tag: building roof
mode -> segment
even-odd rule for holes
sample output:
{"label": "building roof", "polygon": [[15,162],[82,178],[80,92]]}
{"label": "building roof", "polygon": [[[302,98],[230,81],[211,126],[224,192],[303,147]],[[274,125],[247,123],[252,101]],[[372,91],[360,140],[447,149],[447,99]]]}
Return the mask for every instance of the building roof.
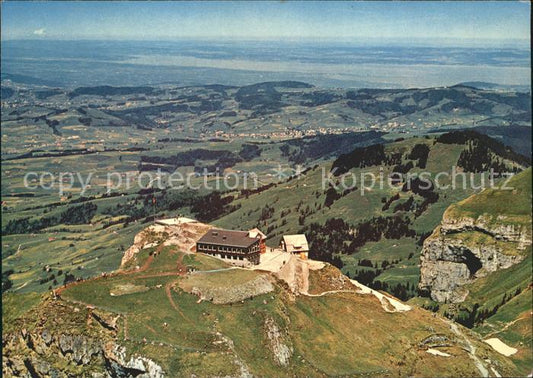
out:
{"label": "building roof", "polygon": [[268,237],[257,228],[252,228],[254,229],[249,230],[249,237],[250,237],[254,238],[258,236],[262,239],[260,240],[266,240],[267,238]]}
{"label": "building roof", "polygon": [[285,244],[285,248],[287,252],[308,252],[309,248],[307,240],[305,234],[297,234],[293,235],[284,235],[283,240]]}
{"label": "building roof", "polygon": [[221,245],[222,246],[228,246],[246,248],[250,246],[260,240],[260,236],[254,237],[249,237],[249,231],[236,231],[230,230],[218,229],[212,228],[198,240],[198,243]]}

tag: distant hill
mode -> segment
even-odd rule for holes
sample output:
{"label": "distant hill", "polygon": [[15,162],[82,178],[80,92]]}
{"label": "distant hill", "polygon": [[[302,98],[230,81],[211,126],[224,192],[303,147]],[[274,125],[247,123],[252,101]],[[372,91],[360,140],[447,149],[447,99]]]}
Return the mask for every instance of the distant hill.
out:
{"label": "distant hill", "polygon": [[282,94],[277,91],[276,88],[311,88],[314,86],[306,83],[289,81],[282,81],[280,82],[266,82],[240,87],[235,94],[235,98],[239,103],[240,107],[244,109],[250,109],[255,110],[257,114],[279,111],[282,105],[281,100]]}
{"label": "distant hill", "polygon": [[102,86],[98,86],[96,87],[80,87],[69,93],[69,97],[73,98],[74,97],[83,95],[102,96],[118,96],[143,93],[141,94],[151,94],[155,88],[149,87],[124,87]]}
{"label": "distant hill", "polygon": [[[480,167],[478,171],[484,171],[489,169],[491,164],[495,157],[503,158],[525,166],[529,165],[530,158],[516,153],[509,147],[499,141],[470,129],[455,131],[443,134],[436,138],[436,142],[450,144],[468,144],[472,147],[468,149],[469,154],[463,154],[456,163],[468,171],[474,171],[467,167],[474,167],[477,163],[476,159],[481,159],[486,166]],[[489,156],[492,153],[493,157]]]}
{"label": "distant hill", "polygon": [[13,89],[6,87],[1,87],[1,98],[4,99],[10,98],[15,92]]}
{"label": "distant hill", "polygon": [[489,136],[494,139],[498,140],[505,145],[510,147],[515,151],[531,159],[532,149],[531,144],[532,128],[528,126],[506,126],[502,127],[492,126],[477,126],[472,129]]}
{"label": "distant hill", "polygon": [[[468,129],[488,136],[511,148],[518,153],[531,160],[532,147],[531,149],[531,140],[532,130],[531,126],[518,126],[511,125],[507,126],[476,126]],[[455,130],[448,128],[444,128],[442,129],[436,129],[429,132],[431,133],[445,133]]]}
{"label": "distant hill", "polygon": [[[472,145],[471,150],[463,151],[455,164],[469,172],[479,172],[486,171],[492,168],[498,170],[501,168],[497,160],[503,158],[521,165],[525,166],[529,165],[530,159],[513,151],[511,148],[488,136],[469,129],[466,130],[454,131],[443,134],[439,136],[435,139],[436,143],[463,145]],[[372,145],[370,146],[357,148],[349,153],[342,154],[333,162],[331,170],[336,175],[340,175],[347,172],[353,168],[362,168],[387,163],[394,159],[394,157],[386,154],[383,145]]]}
{"label": "distant hill", "polygon": [[456,85],[459,86],[465,86],[480,89],[493,89],[508,90],[512,90],[522,92],[530,92],[531,89],[530,86],[522,85],[507,85],[488,82],[476,81],[472,81],[470,82],[463,82]]}
{"label": "distant hill", "polygon": [[[125,121],[130,122],[136,118],[146,123],[152,123],[145,116],[159,116],[166,111],[190,112],[202,114],[219,109],[223,113],[235,110],[232,108],[225,108],[222,99],[232,99],[237,102],[239,109],[252,111],[250,117],[254,118],[274,114],[283,114],[295,119],[307,119],[304,124],[320,126],[320,120],[332,113],[342,113],[341,123],[359,122],[357,120],[383,124],[394,121],[409,129],[409,123],[432,122],[441,127],[447,123],[460,125],[450,119],[461,120],[463,127],[475,119],[473,126],[505,121],[510,124],[518,124],[531,121],[531,96],[525,93],[505,92],[490,90],[483,90],[465,86],[445,88],[414,89],[408,90],[365,89],[341,91],[315,88],[308,84],[300,82],[266,82],[236,88],[209,85],[197,89],[191,88],[188,95],[180,97],[180,105],[160,103],[155,107],[132,108],[122,112]],[[70,99],[83,94],[97,96],[121,96],[133,94],[154,95],[154,87],[119,87],[101,86],[77,88],[69,94]],[[200,95],[202,90],[213,91],[208,105],[204,96]],[[314,118],[309,119],[303,115],[320,107],[322,114],[314,112]]]}
{"label": "distant hill", "polygon": [[[82,124],[93,127],[104,126],[127,125],[144,130],[156,128],[184,128],[188,133],[185,137],[192,137],[199,133],[214,136],[215,132],[225,132],[233,134],[249,133],[298,133],[307,131],[330,130],[354,131],[375,130],[390,132],[406,132],[418,134],[437,129],[454,129],[481,126],[527,126],[531,124],[531,94],[521,92],[479,89],[462,85],[445,88],[401,89],[342,89],[318,88],[306,83],[297,81],[280,81],[259,83],[238,87],[214,85],[178,87],[136,86],[110,86],[80,87],[66,93],[56,89],[46,90],[36,88],[22,94],[25,100],[36,105],[49,102],[53,96],[53,105],[75,101],[75,109],[60,109],[68,112],[80,108],[102,108],[97,118],[90,114],[84,115]],[[62,117],[58,129],[64,126],[74,126],[72,117]],[[17,119],[24,120],[24,114],[17,114]],[[104,110],[102,103],[104,96],[107,104]]]}
{"label": "distant hill", "polygon": [[63,86],[59,83],[54,81],[46,80],[30,76],[17,74],[14,74],[3,72],[1,74],[1,80],[11,80],[12,82],[31,85],[44,86],[56,87]]}

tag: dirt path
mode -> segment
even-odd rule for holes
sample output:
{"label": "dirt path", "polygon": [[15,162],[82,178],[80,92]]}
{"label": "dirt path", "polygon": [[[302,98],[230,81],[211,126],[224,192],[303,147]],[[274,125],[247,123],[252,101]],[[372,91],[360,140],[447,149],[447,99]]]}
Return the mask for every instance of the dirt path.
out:
{"label": "dirt path", "polygon": [[[119,276],[130,275],[136,273],[141,273],[148,270],[154,260],[154,255],[159,255],[162,250],[165,246],[161,243],[157,248],[154,254],[150,254],[142,266],[137,269],[122,270],[118,270],[107,274],[103,276],[97,276],[89,278],[85,280],[77,281],[72,282],[65,285],[54,290],[54,292],[58,297],[65,289],[70,288],[79,284],[100,279],[105,279]],[[147,278],[168,276],[183,275],[186,273],[186,266],[182,263],[184,255],[182,253],[177,261],[177,267],[176,265],[177,272],[166,272],[156,273],[149,275],[140,276],[137,278]]]}
{"label": "dirt path", "polygon": [[[103,277],[96,276],[98,277],[94,277],[84,280],[78,281],[74,281],[67,284],[61,287],[54,289],[53,291],[56,296],[60,297],[62,293],[65,289],[73,287],[79,284],[84,283],[102,278]],[[72,300],[71,302],[77,302],[73,300]]]}
{"label": "dirt path", "polygon": [[31,281],[32,280],[29,280],[27,281],[20,286],[16,288],[13,289],[13,291],[16,291],[21,289],[28,285]]}
{"label": "dirt path", "polygon": [[333,290],[327,291],[317,294],[311,294],[307,292],[300,292],[300,294],[310,297],[319,297],[331,294],[342,293],[367,294],[374,294],[379,300],[384,310],[391,313],[396,312],[400,312],[407,311],[411,310],[411,307],[400,302],[392,298],[390,298],[378,292],[372,291],[380,295],[379,296],[370,292],[364,292],[356,290],[341,289],[337,290]]}
{"label": "dirt path", "polygon": [[152,327],[147,324],[145,324],[146,328],[152,332],[152,333],[157,335],[157,333]]}
{"label": "dirt path", "polygon": [[173,285],[177,282],[175,281],[168,283],[165,286],[165,292],[168,299],[172,307],[177,311],[184,317],[185,317],[181,310],[179,308],[175,303],[172,297],[172,293],[171,291],[173,287]]}
{"label": "dirt path", "polygon": [[[149,255],[145,262],[140,268],[114,272],[105,276],[101,276],[93,277],[87,280],[81,281],[75,281],[55,290],[55,294],[59,297],[64,290],[88,281],[100,279],[106,279],[110,277],[125,276],[144,272],[144,271],[148,270],[154,260],[154,257],[159,254],[164,246],[160,245],[156,250],[154,254]],[[179,276],[185,276],[187,268],[183,263],[184,254],[181,254],[176,261],[175,271],[149,274],[136,276],[136,278],[149,278],[156,277]],[[184,319],[191,324],[193,323],[181,310],[172,297],[172,290],[178,281],[177,279],[170,282],[165,285],[165,292],[170,304],[180,315]],[[128,327],[128,319],[126,314],[121,314],[124,318],[123,331],[125,340],[129,340]],[[92,304],[87,303],[72,299],[65,299],[61,298],[61,299],[71,303],[82,305],[88,307],[92,307]],[[148,326],[147,326],[151,332],[156,333],[154,329]]]}
{"label": "dirt path", "polygon": [[470,357],[474,362],[482,377],[489,377],[489,372],[481,360],[476,356],[475,351],[476,353],[476,348],[468,338],[464,334],[456,324],[447,320],[441,319],[445,322],[449,324],[451,330],[458,336],[462,338],[465,342],[467,347],[468,347],[467,351]]}
{"label": "dirt path", "polygon": [[380,301],[382,308],[389,313],[410,311],[411,307],[394,298],[387,296],[382,293],[365,286],[354,280],[350,280],[352,284],[356,286],[359,290],[354,290],[344,289],[327,291],[317,294],[311,294],[308,292],[309,288],[309,270],[321,269],[324,265],[319,265],[313,261],[303,260],[291,255],[286,262],[276,274],[276,276],[286,282],[294,293],[297,293],[311,297],[319,297],[330,294],[343,293],[369,294],[374,296]]}
{"label": "dirt path", "polygon": [[[395,300],[382,295],[379,299],[383,309],[387,312],[393,313],[394,312],[399,312],[408,311],[412,308],[399,302],[398,303],[403,306],[410,308],[407,310],[402,307],[399,309],[396,304],[393,304]],[[306,292],[302,292],[299,294],[311,297],[320,297],[331,294],[341,293],[345,293],[362,294],[361,291],[344,289],[336,290],[327,291],[317,294],[311,294]],[[362,293],[364,294],[368,294],[370,293]]]}
{"label": "dirt path", "polygon": [[171,305],[185,320],[191,324],[193,324],[193,322],[188,318],[185,315],[180,309],[175,302],[172,297],[172,290],[174,286],[177,282],[177,280],[166,284],[165,289],[166,295]]}
{"label": "dirt path", "polygon": [[313,294],[301,292],[300,294],[305,296],[312,297],[320,297],[331,294],[342,293],[349,293],[360,294],[360,292],[358,291],[353,290],[349,290],[343,289],[345,290],[335,290],[327,291],[317,294]]}
{"label": "dirt path", "polygon": [[[189,318],[188,319],[175,302],[172,297],[172,291],[178,280],[175,280],[170,282],[165,285],[165,292],[171,306],[189,323],[193,324],[193,323]],[[177,265],[176,267],[178,271],[177,273],[173,273],[179,276],[183,276],[186,275],[186,268],[183,262],[184,254],[182,254],[177,261]]]}
{"label": "dirt path", "polygon": [[130,272],[129,274],[137,272],[137,273],[140,272],[146,271],[150,266],[153,261],[154,257],[152,253],[152,255],[149,255],[147,259],[143,265],[139,269],[131,271],[127,271]]}
{"label": "dirt path", "polygon": [[[243,269],[243,268],[239,267],[229,267],[227,268],[223,268],[208,270],[201,270],[195,271],[191,274],[198,274],[213,273],[226,271],[239,269]],[[244,269],[244,270],[248,270],[246,269]]]}
{"label": "dirt path", "polygon": [[350,282],[360,289],[360,293],[365,294],[371,294],[375,296],[380,302],[383,308],[387,312],[401,312],[410,311],[411,307],[394,298],[389,297],[378,291],[372,289],[362,284],[355,280],[350,280]]}
{"label": "dirt path", "polygon": [[176,276],[180,276],[181,274],[177,272],[159,272],[161,273],[148,274],[144,275],[136,276],[137,279],[143,279],[148,278],[163,277]]}
{"label": "dirt path", "polygon": [[511,326],[515,324],[517,322],[521,320],[524,320],[528,318],[528,314],[525,314],[510,322],[506,323],[504,327],[501,329],[497,331],[492,332],[486,335],[486,338],[490,338],[492,336],[505,331]]}

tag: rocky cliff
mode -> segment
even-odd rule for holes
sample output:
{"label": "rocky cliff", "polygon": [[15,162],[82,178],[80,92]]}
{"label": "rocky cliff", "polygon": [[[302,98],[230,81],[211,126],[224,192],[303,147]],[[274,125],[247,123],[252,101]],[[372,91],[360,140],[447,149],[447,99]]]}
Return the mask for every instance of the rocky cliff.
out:
{"label": "rocky cliff", "polygon": [[517,186],[514,190],[499,194],[493,189],[488,189],[448,208],[439,227],[425,240],[421,256],[421,277],[419,289],[429,292],[432,299],[439,302],[452,303],[463,302],[468,295],[467,285],[482,277],[499,270],[508,268],[522,261],[531,251],[531,218],[529,214],[530,206],[513,204],[513,196],[518,196],[530,203],[531,184],[527,182],[531,176],[531,169],[517,176],[514,182]]}
{"label": "rocky cliff", "polygon": [[121,265],[121,269],[129,265],[134,265],[136,256],[141,250],[153,247],[160,244],[164,246],[176,246],[185,251],[192,251],[195,247],[196,241],[210,229],[210,225],[199,222],[186,218],[176,218],[174,222],[166,224],[155,224],[148,227],[140,232],[135,236],[133,244],[126,250],[122,258]]}
{"label": "rocky cliff", "polygon": [[117,344],[118,317],[87,307],[67,304],[52,296],[45,297],[39,307],[29,312],[26,318],[17,320],[14,328],[3,333],[3,350],[2,375],[9,377],[71,377],[75,376],[94,377],[129,377],[158,378],[164,376],[164,371],[157,363],[141,355],[128,354],[125,347]]}

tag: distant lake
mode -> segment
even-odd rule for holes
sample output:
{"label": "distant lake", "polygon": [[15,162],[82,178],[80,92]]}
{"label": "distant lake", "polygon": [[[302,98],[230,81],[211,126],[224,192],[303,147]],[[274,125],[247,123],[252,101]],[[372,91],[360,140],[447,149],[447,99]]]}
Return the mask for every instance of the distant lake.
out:
{"label": "distant lake", "polygon": [[240,85],[271,80],[298,80],[325,87],[360,87],[393,88],[448,86],[463,82],[481,81],[510,86],[530,87],[530,49],[509,47],[489,48],[352,45],[348,43],[245,42],[183,41],[148,42],[144,41],[2,41],[2,74],[23,75],[28,82],[44,83],[59,86],[102,85],[132,85],[169,83],[183,85],[214,84]]}

